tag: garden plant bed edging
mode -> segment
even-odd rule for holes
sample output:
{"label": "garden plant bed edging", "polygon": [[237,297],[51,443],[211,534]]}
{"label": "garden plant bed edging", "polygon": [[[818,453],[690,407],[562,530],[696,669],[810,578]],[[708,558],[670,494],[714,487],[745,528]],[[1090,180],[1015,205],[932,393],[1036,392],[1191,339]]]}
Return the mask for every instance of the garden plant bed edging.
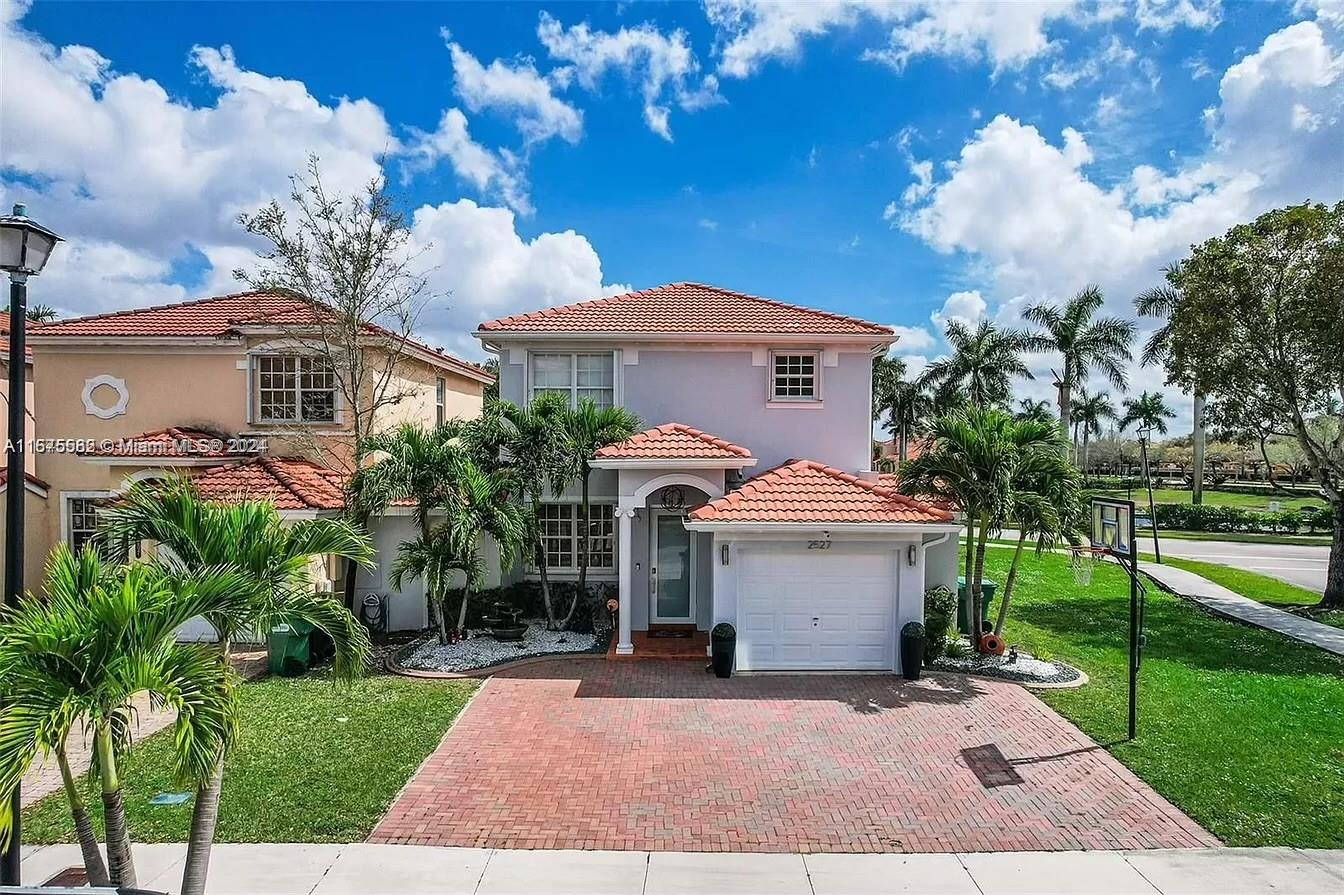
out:
{"label": "garden plant bed edging", "polygon": [[566,657],[605,656],[610,632],[603,631],[593,634],[582,634],[569,631],[547,631],[541,623],[528,623],[527,631],[521,641],[498,641],[481,632],[455,644],[438,644],[436,635],[429,633],[398,650],[387,659],[386,666],[394,672],[417,677],[473,677],[484,671],[492,671],[549,658]]}
{"label": "garden plant bed edging", "polygon": [[1010,663],[1006,655],[1000,656],[973,653],[963,658],[954,658],[944,655],[928,666],[930,670],[955,673],[1009,682],[1036,689],[1065,689],[1081,687],[1088,682],[1088,677],[1082,670],[1061,662],[1044,662],[1024,653],[1019,653],[1015,662]]}

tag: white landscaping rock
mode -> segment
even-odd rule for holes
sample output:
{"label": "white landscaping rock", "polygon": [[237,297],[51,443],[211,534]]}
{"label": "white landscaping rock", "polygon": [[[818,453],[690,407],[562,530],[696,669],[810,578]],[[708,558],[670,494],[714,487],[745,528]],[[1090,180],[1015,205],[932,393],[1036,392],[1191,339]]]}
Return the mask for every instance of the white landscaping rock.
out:
{"label": "white landscaping rock", "polygon": [[548,631],[541,623],[530,623],[521,641],[498,641],[483,632],[469,632],[468,638],[456,644],[440,644],[434,635],[409,650],[400,663],[403,667],[420,670],[459,672],[482,668],[531,656],[590,651],[597,645],[597,635],[562,631]]}

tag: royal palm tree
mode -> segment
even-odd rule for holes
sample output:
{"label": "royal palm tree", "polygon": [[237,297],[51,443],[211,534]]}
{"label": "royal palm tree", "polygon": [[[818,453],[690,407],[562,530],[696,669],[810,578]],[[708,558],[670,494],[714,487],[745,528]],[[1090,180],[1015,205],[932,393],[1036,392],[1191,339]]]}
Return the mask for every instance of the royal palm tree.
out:
{"label": "royal palm tree", "polygon": [[[246,576],[219,566],[183,575],[144,562],[109,569],[90,546],[77,555],[61,544],[53,551],[46,567],[44,597],[27,596],[0,624],[0,840],[7,840],[12,828],[11,797],[38,753],[56,751],[89,881],[134,888],[136,879],[122,793],[121,762],[130,745],[135,698],[146,693],[155,710],[174,711],[173,774],[180,784],[200,786],[214,773],[215,757],[230,746],[237,729],[236,676],[211,648],[177,643],[176,630],[202,613],[244,624],[252,597]],[[87,808],[64,755],[64,744],[78,721],[92,731],[95,771],[100,787],[107,843],[107,867],[103,863]]]}
{"label": "royal palm tree", "polygon": [[1164,435],[1168,432],[1166,420],[1175,418],[1176,414],[1160,393],[1143,391],[1137,398],[1125,398],[1122,403],[1124,412],[1117,424],[1121,432],[1134,425],[1141,430],[1152,430]]}
{"label": "royal palm tree", "polygon": [[[912,496],[939,497],[960,507],[967,520],[966,578],[973,632],[978,632],[983,604],[982,591],[985,552],[990,531],[1001,527],[1012,509],[1013,488],[1021,467],[1040,451],[1058,451],[1060,441],[1054,421],[1016,421],[1001,409],[972,405],[956,413],[935,420],[930,431],[929,444],[923,453],[903,466],[899,488]],[[979,636],[971,637],[978,648]]]}
{"label": "royal palm tree", "polygon": [[548,626],[556,630],[558,623],[551,596],[547,561],[539,523],[542,502],[548,494],[558,494],[568,486],[563,421],[568,406],[565,397],[555,393],[538,395],[527,408],[505,402],[500,404],[501,431],[510,477],[519,495],[529,506],[527,539],[538,571]]}
{"label": "royal palm tree", "polygon": [[[367,535],[345,520],[325,519],[284,522],[272,504],[262,502],[216,503],[204,501],[188,479],[171,479],[165,483],[134,486],[117,504],[102,513],[95,541],[103,544],[156,543],[155,561],[168,570],[187,573],[221,568],[240,573],[248,583],[246,610],[242,613],[225,612],[207,605],[198,612],[216,629],[221,642],[218,659],[227,665],[230,644],[246,633],[269,630],[277,623],[299,620],[310,624],[331,639],[334,647],[334,673],[339,680],[351,680],[366,670],[371,648],[366,630],[337,598],[314,592],[309,572],[312,561],[329,556],[347,559],[371,568],[374,551]],[[227,747],[217,752],[210,777],[197,790],[183,876],[182,895],[203,894],[216,824]]]}
{"label": "royal palm tree", "polygon": [[1088,471],[1088,452],[1091,436],[1101,436],[1103,421],[1116,421],[1118,417],[1115,407],[1110,400],[1109,393],[1103,391],[1094,394],[1082,393],[1080,402],[1073,407],[1073,416],[1081,432],[1081,461],[1080,466],[1085,477]]}
{"label": "royal palm tree", "polygon": [[1063,360],[1057,383],[1060,426],[1066,437],[1071,433],[1072,390],[1081,387],[1094,372],[1100,374],[1118,389],[1124,389],[1127,379],[1124,364],[1131,360],[1130,345],[1135,335],[1136,323],[1116,317],[1093,318],[1104,305],[1104,296],[1097,286],[1088,286],[1061,306],[1043,303],[1030,306],[1022,313],[1025,319],[1044,328],[1044,348],[1059,352]]}
{"label": "royal palm tree", "polygon": [[1018,401],[1018,409],[1014,414],[1014,418],[1019,421],[1025,420],[1046,421],[1054,420],[1051,412],[1049,402],[1044,400],[1035,400],[1028,398],[1024,398]]}
{"label": "royal palm tree", "polygon": [[639,418],[622,407],[599,408],[589,399],[582,399],[575,408],[566,411],[562,419],[564,451],[563,479],[569,482],[578,481],[581,489],[580,516],[581,543],[578,553],[578,579],[576,592],[561,627],[567,626],[581,599],[586,599],[587,575],[594,532],[591,523],[590,482],[592,469],[591,461],[596,451],[603,447],[625,440],[637,432],[641,424]]}
{"label": "royal palm tree", "polygon": [[898,463],[904,463],[908,456],[908,446],[910,438],[931,411],[933,402],[922,379],[907,380],[907,366],[901,358],[884,356],[873,359],[873,420],[879,420],[883,414],[887,415],[886,429],[896,438]]}
{"label": "royal palm tree", "polygon": [[944,394],[961,392],[970,403],[981,406],[1006,406],[1010,398],[1012,377],[1033,378],[1023,359],[1023,354],[1041,349],[1041,339],[1023,331],[1012,329],[1001,329],[982,319],[974,330],[961,321],[953,320],[948,323],[945,330],[946,339],[953,352],[951,357],[932,363],[925,375],[926,380]]}

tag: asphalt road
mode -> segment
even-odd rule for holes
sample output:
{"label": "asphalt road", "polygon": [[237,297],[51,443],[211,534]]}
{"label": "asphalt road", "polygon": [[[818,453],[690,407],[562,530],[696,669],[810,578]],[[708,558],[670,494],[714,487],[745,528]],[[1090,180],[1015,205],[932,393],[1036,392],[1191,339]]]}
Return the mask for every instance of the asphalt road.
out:
{"label": "asphalt road", "polygon": [[[1328,562],[1329,548],[1325,546],[1311,546],[1187,540],[1169,538],[1160,540],[1162,555],[1204,561],[1264,574],[1320,593],[1324,592]],[[1140,549],[1146,553],[1152,550],[1151,533],[1139,533]]]}

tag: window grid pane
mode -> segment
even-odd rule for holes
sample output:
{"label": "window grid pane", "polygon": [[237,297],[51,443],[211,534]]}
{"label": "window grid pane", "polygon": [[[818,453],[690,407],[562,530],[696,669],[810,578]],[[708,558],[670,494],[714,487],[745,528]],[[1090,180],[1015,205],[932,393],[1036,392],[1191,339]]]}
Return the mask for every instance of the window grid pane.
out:
{"label": "window grid pane", "polygon": [[609,569],[615,567],[615,542],[613,505],[608,504],[590,505],[589,528],[589,564],[591,568],[600,568]]}
{"label": "window grid pane", "polygon": [[774,374],[773,395],[777,398],[787,398],[810,399],[816,397],[815,382],[815,370],[816,356],[811,354],[801,355],[776,355],[774,359]]}
{"label": "window grid pane", "polygon": [[98,498],[71,498],[68,503],[69,518],[67,527],[71,549],[77,552],[85,546],[97,530],[97,507],[99,502]]}
{"label": "window grid pane", "polygon": [[[578,504],[558,503],[543,503],[540,508],[538,520],[548,570],[575,571],[578,565],[577,559],[582,546],[582,510]],[[616,565],[616,546],[614,504],[592,504],[590,508],[589,566],[593,569],[614,569]]]}
{"label": "window grid pane", "polygon": [[568,504],[542,504],[539,522],[546,559],[547,567],[565,569],[574,565],[573,506]]}
{"label": "window grid pane", "polygon": [[581,400],[591,400],[600,410],[614,406],[614,356],[610,353],[586,353],[582,354],[530,354],[531,399],[547,394],[559,394],[565,397],[571,407],[576,407]]}

